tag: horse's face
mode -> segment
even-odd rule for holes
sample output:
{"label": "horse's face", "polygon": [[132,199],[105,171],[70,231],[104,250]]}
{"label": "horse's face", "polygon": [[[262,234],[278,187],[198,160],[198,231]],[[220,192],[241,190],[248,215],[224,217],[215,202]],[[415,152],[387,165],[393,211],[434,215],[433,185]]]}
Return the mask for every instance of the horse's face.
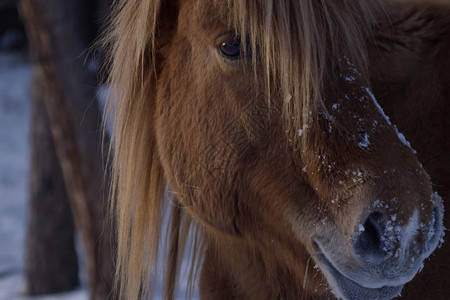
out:
{"label": "horse's face", "polygon": [[[240,42],[230,34],[223,16],[212,7],[198,7],[195,1],[181,1],[176,25],[161,49],[162,63],[157,85],[156,133],[160,157],[167,177],[179,200],[192,216],[215,235],[232,236],[259,249],[291,272],[299,280],[298,285],[302,286],[306,262],[311,255],[330,285],[341,297],[355,299],[390,299],[400,292],[402,286],[416,274],[425,258],[436,248],[442,232],[442,204],[438,196],[433,196],[429,178],[414,154],[379,109],[369,90],[358,82],[358,74],[349,61],[349,74],[342,74],[338,88],[324,93],[328,114],[320,113],[318,122],[292,124],[292,128],[286,128],[281,111],[284,101],[295,101],[272,93],[270,107],[264,92],[264,80],[256,80],[249,56],[258,51],[249,51],[246,55],[236,50],[234,43]],[[313,277],[307,284],[310,293],[317,293],[317,283]],[[263,67],[256,67],[256,78],[263,78]]]}

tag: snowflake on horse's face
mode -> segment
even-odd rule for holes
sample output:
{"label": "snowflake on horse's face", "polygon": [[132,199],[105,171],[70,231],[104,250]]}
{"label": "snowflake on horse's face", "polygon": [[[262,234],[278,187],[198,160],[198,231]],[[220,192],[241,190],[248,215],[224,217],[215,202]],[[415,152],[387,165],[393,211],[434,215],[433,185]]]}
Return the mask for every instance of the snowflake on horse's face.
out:
{"label": "snowflake on horse's face", "polygon": [[[390,299],[396,297],[422,266],[423,262],[437,247],[443,231],[443,200],[433,192],[429,174],[445,177],[450,171],[439,173],[433,164],[421,165],[418,158],[430,151],[450,168],[450,160],[444,155],[443,130],[428,137],[414,125],[428,119],[437,111],[428,104],[427,95],[441,105],[446,106],[444,84],[418,76],[414,85],[403,78],[418,64],[415,51],[397,50],[397,45],[407,39],[411,48],[422,46],[429,39],[450,35],[450,18],[439,13],[444,7],[434,10],[408,4],[392,4],[392,14],[382,2],[350,0],[344,5],[338,1],[289,0],[279,1],[246,0],[242,1],[157,1],[145,3],[130,0],[120,7],[112,31],[112,85],[116,92],[115,141],[115,208],[118,212],[119,240],[118,275],[121,290],[128,299],[137,298],[150,274],[157,255],[166,182],[174,195],[171,201],[169,255],[166,267],[166,298],[172,298],[179,269],[178,258],[184,250],[189,232],[193,238],[192,269],[200,268],[200,294],[204,299],[267,298],[290,299],[332,297],[330,288],[343,299]],[[443,41],[434,48],[427,72],[436,75],[442,67],[434,58],[443,57],[450,46]],[[420,28],[424,28],[421,37],[391,28]],[[408,114],[413,102],[424,110]],[[311,258],[319,268],[308,268]],[[405,85],[416,92],[405,94]],[[387,66],[394,61],[395,69],[390,71]],[[412,149],[405,136],[409,138],[416,150]],[[437,121],[444,125],[446,117]]]}

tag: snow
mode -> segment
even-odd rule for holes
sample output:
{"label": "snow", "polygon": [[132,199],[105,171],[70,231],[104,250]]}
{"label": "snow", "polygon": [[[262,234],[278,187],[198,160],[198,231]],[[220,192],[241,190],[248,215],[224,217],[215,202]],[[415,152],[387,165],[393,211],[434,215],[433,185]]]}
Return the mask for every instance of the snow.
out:
{"label": "snow", "polygon": [[30,68],[23,55],[13,54],[0,54],[0,61],[0,296],[0,300],[15,299],[26,299],[21,297],[23,290],[23,280],[22,276],[24,251],[23,244],[25,236],[26,206],[27,191],[28,157],[29,113],[28,98],[30,82]]}
{"label": "snow", "polygon": [[414,152],[412,153],[416,153],[416,151],[412,148],[410,144],[402,133],[401,134],[396,126],[397,125],[392,124],[392,123],[389,118],[384,112],[384,111],[378,102],[370,89],[366,87],[365,90],[377,108],[388,124],[389,125],[393,128],[401,142],[408,147]]}
{"label": "snow", "polygon": [[362,139],[358,142],[358,146],[363,149],[365,149],[369,147],[370,143],[368,134],[364,132],[360,134],[360,139]]}
{"label": "snow", "polygon": [[356,80],[357,79],[353,76],[346,76],[345,79],[347,82],[352,82]]}
{"label": "snow", "polygon": [[64,293],[52,295],[36,297],[27,297],[23,296],[24,286],[24,279],[22,274],[14,274],[5,278],[0,278],[0,299],[3,300],[88,300],[88,294],[86,289],[81,288],[75,291],[68,293]]}
{"label": "snow", "polygon": [[365,227],[361,224],[359,224],[358,227],[358,232],[361,233],[365,231]]}
{"label": "snow", "polygon": [[[387,123],[387,124],[393,128],[400,141],[405,145],[411,149],[414,154],[418,153],[411,147],[409,143],[406,138],[390,120],[388,116],[385,114],[383,109],[378,102],[375,97],[370,88],[362,86],[361,88],[365,91]],[[346,75],[342,74],[341,75],[347,82],[351,83],[356,81],[355,75],[357,78],[360,74],[353,63],[352,63],[348,57],[344,56],[343,58],[347,62],[348,70],[351,74]],[[362,142],[357,144],[361,148],[367,148],[370,144]],[[376,127],[378,122],[374,119],[373,124],[374,128]],[[362,101],[368,98],[366,95],[359,100]],[[346,100],[350,100],[349,96],[345,95]],[[363,119],[359,119],[360,122],[364,121]],[[335,105],[333,105],[333,109],[336,109]],[[353,117],[358,118],[357,115]]]}

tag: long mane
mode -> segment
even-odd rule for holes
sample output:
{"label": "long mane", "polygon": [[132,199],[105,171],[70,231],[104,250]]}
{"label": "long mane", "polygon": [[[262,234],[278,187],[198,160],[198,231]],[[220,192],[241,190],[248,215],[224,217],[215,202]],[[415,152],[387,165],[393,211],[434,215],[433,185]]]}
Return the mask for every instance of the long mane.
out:
{"label": "long mane", "polygon": [[[117,297],[128,299],[143,298],[152,293],[151,276],[162,269],[165,274],[165,299],[173,298],[179,271],[179,265],[187,244],[193,247],[193,257],[201,259],[201,248],[206,242],[206,238],[202,241],[194,223],[176,200],[165,196],[166,183],[157,148],[153,120],[157,78],[161,65],[159,49],[165,33],[161,28],[163,12],[168,9],[177,9],[178,4],[168,0],[125,0],[117,2],[104,45],[109,50],[109,80],[112,90],[110,108],[114,113],[114,121],[112,141],[112,166],[111,213],[117,222],[118,251],[116,269]],[[248,36],[252,49],[259,49],[258,57],[254,57],[253,65],[262,64],[265,71],[265,83],[269,95],[276,92],[293,100],[285,103],[284,113],[286,119],[301,122],[308,113],[315,113],[320,104],[323,85],[329,75],[326,71],[331,67],[340,68],[340,59],[346,55],[364,74],[367,67],[365,43],[370,36],[370,29],[379,6],[379,1],[347,0],[214,0],[214,4],[228,19],[229,27],[242,36]],[[164,252],[168,254],[163,262],[159,262],[159,248],[162,243],[164,213],[169,210],[170,218],[168,233],[169,241]],[[211,0],[197,0],[197,6],[211,5]],[[199,265],[194,263],[192,267],[193,274]]]}

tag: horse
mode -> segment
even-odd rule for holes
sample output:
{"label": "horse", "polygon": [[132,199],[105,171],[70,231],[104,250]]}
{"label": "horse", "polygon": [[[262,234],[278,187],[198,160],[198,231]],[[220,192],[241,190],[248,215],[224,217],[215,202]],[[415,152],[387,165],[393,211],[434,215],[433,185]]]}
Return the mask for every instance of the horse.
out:
{"label": "horse", "polygon": [[[444,243],[444,208],[449,204],[450,189],[450,5],[442,1],[334,0],[126,0],[117,2],[104,43],[108,50],[111,97],[110,109],[114,112],[111,156],[111,212],[117,223],[116,296],[121,299],[142,299],[154,295],[153,277],[164,274],[164,299],[174,299],[183,256],[189,256],[190,291],[197,286],[201,299],[393,299],[446,299],[450,290],[449,256],[450,246]],[[165,234],[163,223],[167,217],[169,225]]]}

